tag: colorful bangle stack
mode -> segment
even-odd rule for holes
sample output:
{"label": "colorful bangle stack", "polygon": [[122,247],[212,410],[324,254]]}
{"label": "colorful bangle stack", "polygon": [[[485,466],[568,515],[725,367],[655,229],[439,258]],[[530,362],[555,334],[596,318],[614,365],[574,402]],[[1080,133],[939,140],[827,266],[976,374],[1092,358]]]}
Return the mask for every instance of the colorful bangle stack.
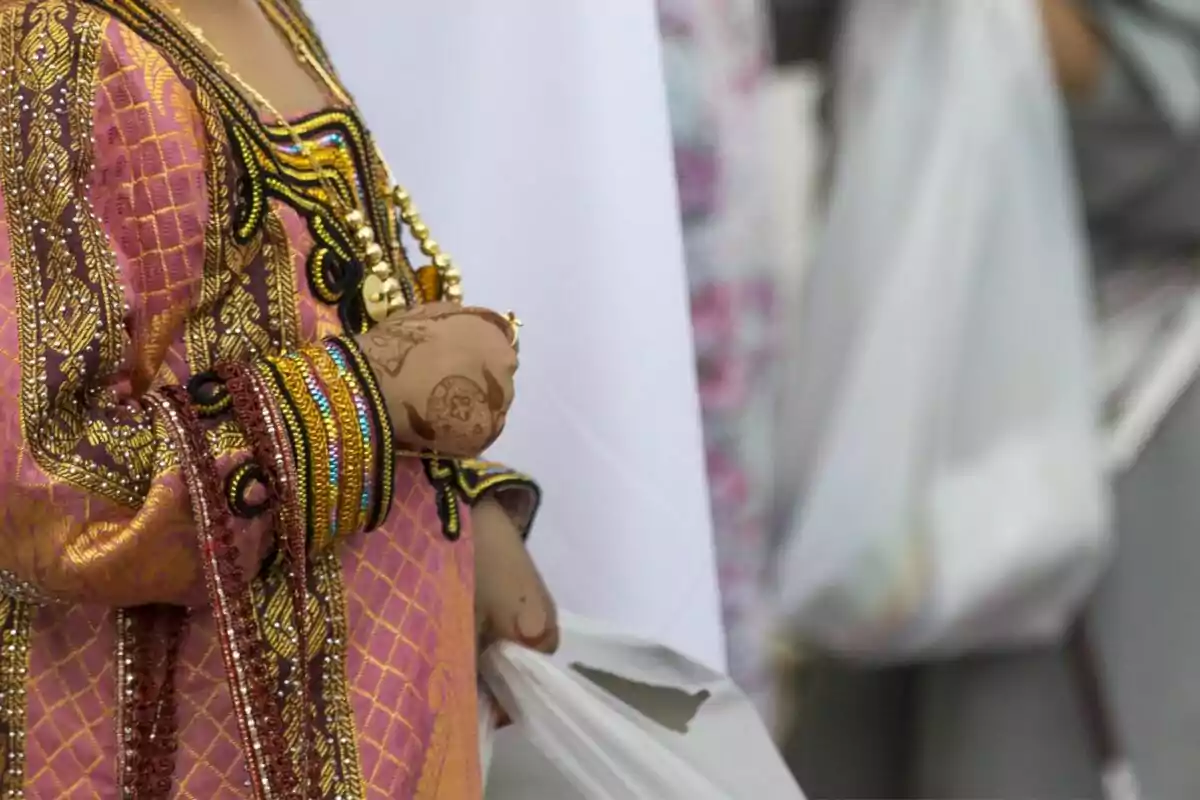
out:
{"label": "colorful bangle stack", "polygon": [[297,499],[303,506],[311,552],[320,552],[332,544],[338,537],[374,528],[383,520],[391,502],[394,451],[385,409],[371,373],[362,369],[359,355],[353,344],[339,337],[258,363],[258,374],[280,411],[292,441],[299,480]]}
{"label": "colorful bangle stack", "polygon": [[364,529],[370,531],[383,524],[391,507],[394,490],[396,452],[392,426],[383,397],[372,371],[355,343],[346,337],[338,336],[325,340],[326,350],[334,360],[350,390],[359,414],[360,430],[365,438],[369,433],[373,463],[364,459],[365,468],[371,473],[364,483],[367,493],[364,500],[369,508]]}

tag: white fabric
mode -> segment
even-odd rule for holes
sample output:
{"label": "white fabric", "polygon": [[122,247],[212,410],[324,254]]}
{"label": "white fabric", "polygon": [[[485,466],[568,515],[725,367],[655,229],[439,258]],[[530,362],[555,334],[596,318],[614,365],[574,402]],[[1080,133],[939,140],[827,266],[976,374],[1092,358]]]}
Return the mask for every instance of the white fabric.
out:
{"label": "white fabric", "polygon": [[847,107],[846,143],[839,153],[828,235],[810,280],[804,339],[813,343],[811,405],[799,408],[817,437],[808,492],[800,501],[797,527],[781,558],[781,605],[800,634],[843,653],[877,659],[905,659],[1050,641],[1070,623],[1108,560],[1111,543],[1090,325],[1088,274],[1059,108],[1032,0],[916,1],[896,7],[877,85],[861,104]]}
{"label": "white fabric", "polygon": [[1200,372],[1200,292],[1194,270],[1187,268],[1177,270],[1157,269],[1113,274],[1107,282],[1107,305],[1115,310],[1103,316],[1099,333],[1100,371],[1108,421],[1107,463],[1114,477],[1133,467],[1170,411]]}
{"label": "white fabric", "polygon": [[749,700],[725,677],[665,647],[622,635],[582,618],[563,615],[563,650],[553,658],[505,642],[482,655],[481,671],[485,682],[516,723],[504,736],[517,740],[513,748],[498,740],[487,792],[489,800],[525,800],[532,797],[560,800],[623,800],[637,798],[661,800],[741,800],[745,798],[804,800]]}
{"label": "white fabric", "polygon": [[537,476],[545,491],[545,503],[531,547],[562,604],[670,644],[719,667],[724,657],[677,209],[653,3],[580,0],[449,0],[433,3],[397,3],[380,0],[308,0],[307,5],[399,178],[409,186],[438,240],[462,264],[468,301],[515,310],[526,323],[516,406],[496,456]]}

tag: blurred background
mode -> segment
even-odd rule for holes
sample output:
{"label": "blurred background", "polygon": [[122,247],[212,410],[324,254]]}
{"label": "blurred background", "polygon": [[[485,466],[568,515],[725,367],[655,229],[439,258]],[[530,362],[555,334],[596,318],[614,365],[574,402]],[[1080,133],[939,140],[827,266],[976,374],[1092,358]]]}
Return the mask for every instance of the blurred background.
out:
{"label": "blurred background", "polygon": [[1198,364],[1195,257],[1200,246],[1200,3],[1195,0],[657,0],[686,265],[729,670],[772,724],[805,791],[817,798],[1200,797],[1200,636],[1191,620],[1199,577],[1200,396],[1190,387]]}
{"label": "blurred background", "polygon": [[[807,794],[815,798],[1077,798],[1191,800],[1200,796],[1200,628],[1192,621],[1200,578],[1200,396],[1191,384],[1200,365],[1200,0],[654,0],[615,2],[520,0],[386,5],[370,0],[308,1],[394,164],[465,266],[472,302],[517,310],[524,321],[521,395],[497,455],[538,475],[547,497],[531,548],[561,604],[727,668],[772,728]],[[375,53],[395,53],[387,69],[419,80],[385,80]]]}

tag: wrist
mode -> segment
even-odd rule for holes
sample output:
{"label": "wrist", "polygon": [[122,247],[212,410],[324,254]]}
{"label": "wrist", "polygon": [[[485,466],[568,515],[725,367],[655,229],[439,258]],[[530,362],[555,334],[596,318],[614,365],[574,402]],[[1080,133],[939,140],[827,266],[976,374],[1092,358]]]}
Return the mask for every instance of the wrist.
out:
{"label": "wrist", "polygon": [[393,398],[383,391],[384,384],[387,374],[384,362],[377,351],[377,346],[372,342],[371,335],[367,334],[343,337],[349,346],[353,348],[357,355],[362,369],[368,375],[364,377],[372,383],[379,398],[379,403],[386,416],[387,428],[386,432],[394,441],[396,433],[393,420],[398,419],[404,410],[393,405]]}

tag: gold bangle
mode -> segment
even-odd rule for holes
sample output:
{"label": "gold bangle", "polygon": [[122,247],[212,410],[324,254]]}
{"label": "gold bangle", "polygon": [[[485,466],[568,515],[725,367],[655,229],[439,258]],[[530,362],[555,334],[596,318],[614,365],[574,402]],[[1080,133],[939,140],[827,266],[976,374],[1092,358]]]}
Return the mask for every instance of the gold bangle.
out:
{"label": "gold bangle", "polygon": [[324,420],[316,403],[311,396],[305,380],[303,367],[289,356],[269,359],[282,378],[281,389],[294,404],[298,415],[301,434],[308,440],[309,458],[306,471],[310,503],[308,513],[312,534],[312,552],[321,552],[329,545],[331,538],[330,496],[332,491],[328,470],[331,458]]}
{"label": "gold bangle", "polygon": [[294,455],[294,471],[292,477],[295,487],[297,509],[303,528],[308,529],[309,485],[306,470],[311,461],[308,457],[308,442],[303,434],[294,406],[285,396],[281,384],[281,377],[271,365],[261,362],[254,365],[257,373],[259,387],[267,395],[282,418],[285,429],[284,434],[291,443]]}
{"label": "gold bangle", "polygon": [[376,476],[377,486],[372,510],[366,522],[366,529],[371,530],[382,524],[389,514],[394,496],[394,482],[396,453],[394,431],[383,397],[373,373],[355,342],[347,337],[334,337],[347,357],[349,365],[360,389],[370,405],[377,428],[376,457],[380,468]]}
{"label": "gold bangle", "polygon": [[363,438],[360,432],[357,412],[352,397],[333,360],[322,346],[314,346],[304,351],[326,389],[336,420],[342,455],[340,496],[337,515],[340,536],[357,533],[362,526],[361,501],[363,478]]}

